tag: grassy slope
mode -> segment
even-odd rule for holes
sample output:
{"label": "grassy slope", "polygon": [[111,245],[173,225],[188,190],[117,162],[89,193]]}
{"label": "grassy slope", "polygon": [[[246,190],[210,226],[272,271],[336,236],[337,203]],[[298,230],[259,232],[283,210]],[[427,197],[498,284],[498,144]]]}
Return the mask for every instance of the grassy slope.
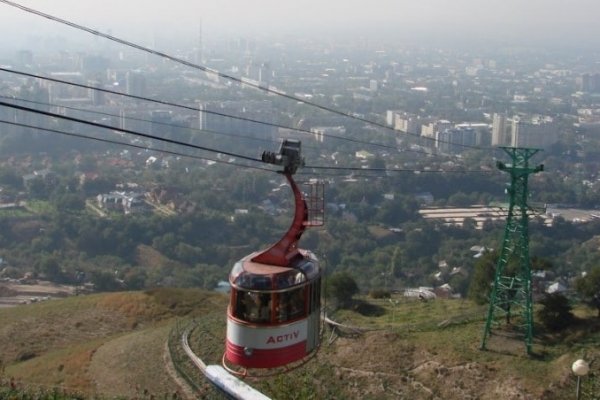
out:
{"label": "grassy slope", "polygon": [[[571,363],[581,356],[582,349],[587,349],[587,358],[600,357],[596,344],[600,339],[597,328],[590,327],[590,320],[558,336],[547,335],[537,337],[534,347],[535,357],[527,357],[522,340],[497,340],[488,342],[489,351],[479,351],[486,307],[477,307],[468,301],[444,300],[425,302],[398,299],[393,303],[387,301],[371,301],[358,307],[359,312],[353,311],[337,312],[332,318],[347,325],[366,327],[372,329],[361,335],[354,335],[350,330],[338,336],[326,331],[323,345],[315,360],[292,372],[278,377],[253,381],[252,385],[276,399],[326,399],[349,398],[389,399],[394,398],[429,399],[464,399],[471,398],[496,400],[513,399],[562,399],[574,390],[570,369]],[[193,332],[191,340],[193,349],[209,362],[218,363],[223,350],[224,322],[207,316]],[[365,316],[365,311],[377,316]]]}
{"label": "grassy slope", "polygon": [[[600,326],[592,317],[593,313],[583,309],[578,310],[578,316],[585,321],[560,335],[537,335],[534,347],[535,357],[526,357],[523,343],[499,338],[489,343],[490,351],[479,351],[485,309],[467,301],[443,300],[425,302],[396,299],[364,302],[354,311],[339,311],[332,317],[339,322],[372,329],[360,336],[348,331],[337,336],[327,330],[322,348],[314,361],[290,373],[251,384],[276,399],[367,398],[460,399],[471,398],[500,400],[522,398],[556,400],[573,393],[570,364],[585,352],[588,360],[599,358]],[[198,325],[191,337],[192,348],[208,362],[219,363],[223,350],[226,297],[196,290],[162,289],[143,293],[120,293],[79,297],[11,309],[0,310],[0,344],[0,357],[7,363],[6,374],[18,377],[24,381],[65,387],[107,395],[139,396],[146,389],[155,394],[171,393],[177,389],[167,378],[163,366],[164,342],[176,316],[197,317]],[[23,362],[17,359],[29,356],[34,357]]]}
{"label": "grassy slope", "polygon": [[96,391],[106,396],[115,396],[138,397],[145,392],[161,396],[175,393],[180,389],[171,379],[164,369],[164,359],[166,348],[165,344],[171,328],[171,324],[157,327],[131,333],[112,340],[99,347],[93,357],[89,369],[89,375],[94,378]]}
{"label": "grassy slope", "polygon": [[[129,387],[151,390],[155,393],[172,393],[175,386],[168,386],[162,360],[167,336],[175,317],[201,315],[215,308],[215,303],[224,307],[226,300],[224,296],[197,290],[180,290],[162,289],[145,292],[116,293],[82,296],[0,310],[0,359],[6,367],[4,375],[16,377],[22,384],[33,386],[58,386],[90,394],[98,392],[103,393],[113,382],[118,389],[115,394],[124,386],[118,386],[119,379],[128,379]],[[115,382],[105,366],[114,367],[114,373],[120,377]],[[128,391],[122,394],[133,395],[137,394]]]}

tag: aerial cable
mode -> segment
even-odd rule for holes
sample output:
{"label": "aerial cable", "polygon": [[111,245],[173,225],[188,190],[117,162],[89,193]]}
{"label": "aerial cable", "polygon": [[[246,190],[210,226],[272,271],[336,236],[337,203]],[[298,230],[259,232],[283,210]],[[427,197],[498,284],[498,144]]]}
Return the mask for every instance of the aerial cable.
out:
{"label": "aerial cable", "polygon": [[162,100],[125,93],[99,87],[72,82],[46,76],[38,75],[8,68],[0,67],[0,71],[11,73],[47,81],[69,85],[77,87],[116,95],[149,102],[190,110],[196,112],[200,112],[254,123],[281,128],[296,130],[309,133],[314,136],[314,132],[307,130],[299,129],[259,120],[237,116],[210,110],[204,110],[194,107]]}
{"label": "aerial cable", "polygon": [[[156,136],[126,129],[117,128],[112,126],[58,114],[30,108],[0,101],[0,106],[5,106],[23,111],[44,115],[69,121],[121,132],[156,140],[167,143],[226,155],[238,158],[263,163],[262,159],[247,156],[239,154],[196,145],[171,139],[163,138]],[[379,168],[349,167],[331,166],[309,166],[304,167],[308,169],[319,170],[353,171],[368,172],[381,172],[386,173],[390,172],[435,173],[488,173],[491,171],[443,170],[425,170],[403,169]],[[8,121],[0,121],[4,123],[36,129],[44,130],[52,132],[104,142],[125,145],[127,143],[113,141],[105,139],[71,133],[28,125],[24,124],[12,123]],[[182,153],[131,144],[131,147],[159,151],[172,154],[195,158],[197,157]],[[198,158],[212,161],[223,162],[201,157]],[[262,168],[256,168],[261,170],[272,171],[271,169]],[[229,165],[234,163],[225,162]]]}
{"label": "aerial cable", "polygon": [[[15,109],[25,111],[74,122],[125,133],[138,136],[195,149],[226,155],[255,162],[263,162],[262,159],[247,156],[235,153],[219,150],[192,144],[172,139],[163,138],[153,135],[126,129],[119,128],[108,125],[49,112],[0,101],[0,106],[4,106]],[[332,166],[334,167],[320,166],[308,166],[305,168],[328,170],[334,170],[357,171],[366,172],[370,171],[375,172],[411,172],[415,173],[426,172],[453,172],[460,173],[487,172],[485,171],[471,171],[418,170],[400,169],[378,168],[346,167]],[[29,126],[30,128],[41,129],[45,129],[40,127]],[[139,148],[148,149],[150,148],[142,146]],[[93,138],[95,140],[104,141],[97,138]],[[72,136],[78,136],[73,133]],[[122,144],[120,141],[116,143]],[[85,137],[92,138],[86,135]]]}
{"label": "aerial cable", "polygon": [[[180,152],[129,143],[103,138],[94,137],[61,130],[48,128],[5,120],[0,120],[0,123],[58,134],[105,143],[152,151],[156,152],[206,161],[269,172],[274,172],[276,170],[244,164],[188,154]],[[466,171],[452,170],[453,171],[440,170],[393,169],[379,168],[341,167],[306,166],[305,169],[331,170],[344,171],[379,172],[399,172],[422,173],[483,173],[487,171]],[[324,175],[336,177],[347,176],[347,175],[319,172],[319,175]],[[373,174],[369,175],[365,174],[361,175],[352,174],[353,177],[380,177],[380,175]],[[313,173],[303,170],[298,175],[315,175]]]}
{"label": "aerial cable", "polygon": [[[8,68],[0,67],[0,71],[43,80],[58,83],[69,85],[86,89],[93,90],[144,101],[190,110],[196,112],[200,112],[259,124],[279,128],[291,130],[308,134],[314,136],[315,132],[308,129],[298,128],[278,124],[244,117],[236,116],[211,110],[205,110],[177,103],[119,92],[112,90],[63,80],[16,70]],[[376,147],[390,149],[398,151],[400,149],[396,146],[388,145],[339,136],[331,134],[322,134],[325,137]],[[426,154],[427,155],[433,155],[429,152],[409,149],[405,149],[401,151]]]}
{"label": "aerial cable", "polygon": [[123,116],[105,112],[69,106],[53,103],[34,101],[16,97],[17,96],[10,96],[0,95],[0,99],[14,100],[18,102],[22,102],[53,107],[58,107],[75,111],[113,117],[118,118],[122,118],[133,121],[145,122],[170,127],[184,128],[185,129],[196,132],[205,133],[228,136],[263,142],[275,143],[276,141],[269,139],[253,137],[254,136],[240,135],[231,133],[205,129],[192,128],[187,126],[162,122],[127,116]]}
{"label": "aerial cable", "polygon": [[232,162],[222,160],[199,156],[163,149],[154,148],[146,146],[129,143],[121,142],[109,139],[95,137],[54,129],[41,127],[27,124],[4,120],[0,120],[0,123],[15,126],[32,129],[74,137],[112,144],[153,151],[158,153],[162,153],[194,159],[230,165],[240,167],[271,172],[275,172],[274,170],[266,168]]}
{"label": "aerial cable", "polygon": [[251,161],[263,163],[261,159],[225,151],[188,143],[173,139],[163,138],[153,135],[116,127],[108,125],[67,116],[13,104],[2,101],[0,101],[0,105],[19,110],[26,111],[51,117],[88,125],[100,128],[107,129],[156,140],[168,143],[210,152],[217,153]]}
{"label": "aerial cable", "polygon": [[[370,125],[416,137],[436,142],[435,139],[418,135],[403,131],[397,130],[384,124],[361,117],[352,113],[315,103],[270,87],[266,87],[252,81],[233,76],[205,66],[196,64],[160,51],[148,48],[132,42],[99,31],[55,16],[36,10],[8,0],[0,0],[1,3],[20,9],[24,11],[89,33],[138,50],[158,56],[194,69],[200,70],[237,83],[255,88],[266,93],[276,95],[287,99],[306,104],[318,109],[362,122]],[[465,148],[470,148],[480,150],[488,150],[480,147],[437,140],[438,143],[445,143]]]}
{"label": "aerial cable", "polygon": [[439,170],[416,169],[385,168],[356,167],[326,166],[312,166],[308,165],[303,168],[309,169],[320,170],[337,170],[341,171],[382,172],[401,172],[424,173],[479,173],[488,174],[496,171],[476,170],[446,170],[438,169]]}

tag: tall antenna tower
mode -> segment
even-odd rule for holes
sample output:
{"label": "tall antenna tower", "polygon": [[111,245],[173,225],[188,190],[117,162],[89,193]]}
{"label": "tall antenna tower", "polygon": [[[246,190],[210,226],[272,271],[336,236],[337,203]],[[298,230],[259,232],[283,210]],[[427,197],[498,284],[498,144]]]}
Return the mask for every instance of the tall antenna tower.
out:
{"label": "tall antenna tower", "polygon": [[203,63],[203,24],[202,19],[199,20],[198,33],[195,55],[195,63],[199,64]]}
{"label": "tall antenna tower", "polygon": [[512,163],[508,164],[498,161],[497,166],[500,170],[510,174],[511,182],[507,192],[509,196],[509,208],[501,251],[496,267],[494,283],[492,289],[481,349],[486,349],[486,344],[492,330],[492,325],[499,325],[501,321],[500,317],[504,317],[507,324],[515,323],[524,330],[527,353],[531,354],[533,335],[533,326],[531,280],[529,249],[528,214],[530,208],[527,203],[529,194],[528,189],[528,178],[530,174],[543,171],[543,165],[529,167],[529,159],[539,151],[539,149],[500,147],[511,157]]}

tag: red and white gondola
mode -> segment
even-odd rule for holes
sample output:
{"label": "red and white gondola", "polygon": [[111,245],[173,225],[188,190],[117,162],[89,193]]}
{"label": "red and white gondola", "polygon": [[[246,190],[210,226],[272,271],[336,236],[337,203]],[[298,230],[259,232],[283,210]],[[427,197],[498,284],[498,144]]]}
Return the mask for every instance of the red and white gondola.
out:
{"label": "red and white gondola", "polygon": [[300,141],[284,140],[278,154],[267,152],[263,153],[263,161],[284,166],[283,172],[293,191],[295,202],[294,219],[286,234],[276,243],[266,250],[248,255],[237,262],[230,273],[231,296],[227,316],[226,350],[223,359],[224,366],[233,373],[247,374],[249,369],[287,367],[300,365],[318,349],[320,341],[320,321],[321,313],[320,294],[322,273],[317,259],[311,251],[298,249],[298,242],[306,227],[323,224],[323,207],[322,186],[318,186],[308,199],[303,195],[292,176],[303,163],[300,153]]}

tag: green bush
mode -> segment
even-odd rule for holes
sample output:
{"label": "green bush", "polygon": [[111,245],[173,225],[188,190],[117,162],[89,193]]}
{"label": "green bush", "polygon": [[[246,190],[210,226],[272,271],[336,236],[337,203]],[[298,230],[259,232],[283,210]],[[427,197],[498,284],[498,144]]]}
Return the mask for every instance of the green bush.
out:
{"label": "green bush", "polygon": [[391,297],[391,294],[389,290],[379,289],[374,289],[369,292],[369,297],[373,298],[374,299],[387,299]]}
{"label": "green bush", "polygon": [[348,272],[338,272],[331,275],[327,280],[327,295],[337,301],[337,305],[342,308],[349,308],[352,304],[352,297],[360,291],[357,284],[353,277]]}
{"label": "green bush", "polygon": [[564,295],[557,293],[546,295],[539,303],[544,307],[538,311],[537,315],[541,324],[550,331],[559,331],[564,329],[571,325],[574,320],[574,316],[572,313],[572,308],[567,298]]}

